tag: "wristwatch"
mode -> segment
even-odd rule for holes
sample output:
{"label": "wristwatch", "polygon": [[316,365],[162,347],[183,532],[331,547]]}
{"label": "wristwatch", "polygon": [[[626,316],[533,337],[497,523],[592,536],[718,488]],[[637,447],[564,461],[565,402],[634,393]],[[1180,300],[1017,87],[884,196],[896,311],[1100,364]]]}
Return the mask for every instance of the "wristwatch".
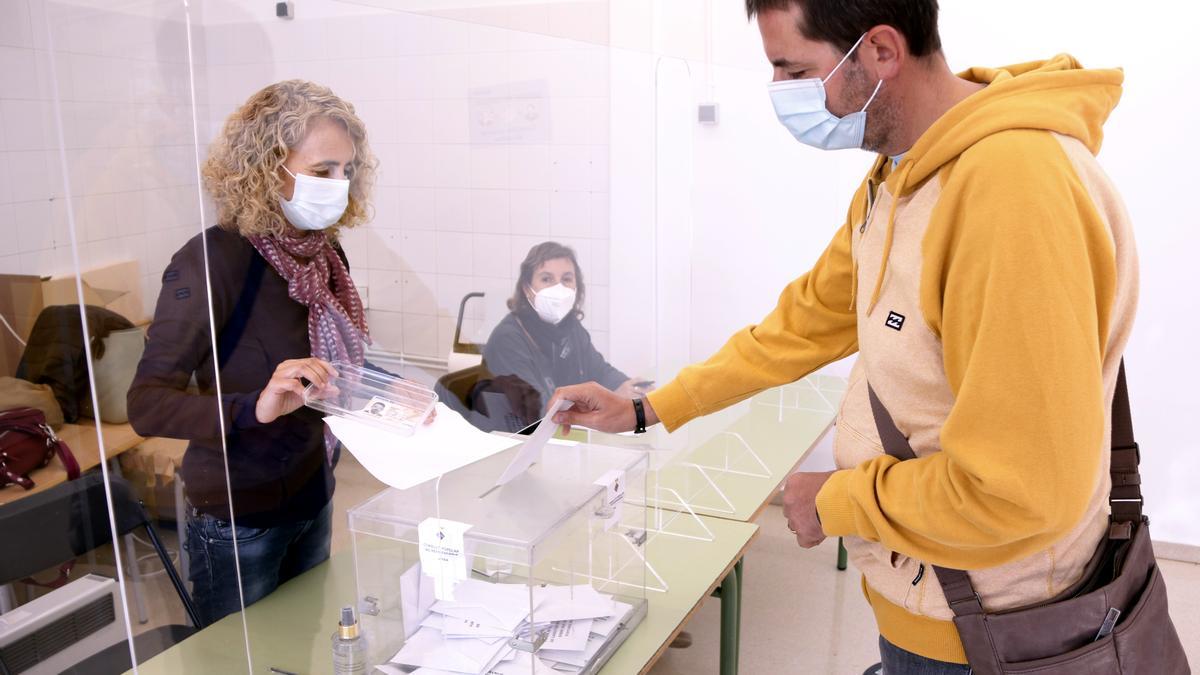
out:
{"label": "wristwatch", "polygon": [[637,434],[642,434],[646,432],[646,419],[643,401],[640,399],[632,399],[636,419],[634,433]]}

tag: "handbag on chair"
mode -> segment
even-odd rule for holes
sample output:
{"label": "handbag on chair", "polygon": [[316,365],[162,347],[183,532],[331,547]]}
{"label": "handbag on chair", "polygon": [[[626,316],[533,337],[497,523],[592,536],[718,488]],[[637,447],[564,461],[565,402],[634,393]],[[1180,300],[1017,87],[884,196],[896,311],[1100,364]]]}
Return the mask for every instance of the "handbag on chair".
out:
{"label": "handbag on chair", "polygon": [[[1108,674],[1187,675],[1190,671],[1186,655],[1169,615],[1165,583],[1158,568],[1151,543],[1148,518],[1144,516],[1139,470],[1140,455],[1133,433],[1124,366],[1122,362],[1112,406],[1110,527],[1079,581],[1059,595],[1040,604],[996,612],[986,611],[966,571],[933,567],[954,616],[954,621],[972,671],[978,675],[999,675],[1025,673],[1033,675]],[[913,450],[873,390],[869,391],[871,405],[885,453],[903,460],[916,458]]]}

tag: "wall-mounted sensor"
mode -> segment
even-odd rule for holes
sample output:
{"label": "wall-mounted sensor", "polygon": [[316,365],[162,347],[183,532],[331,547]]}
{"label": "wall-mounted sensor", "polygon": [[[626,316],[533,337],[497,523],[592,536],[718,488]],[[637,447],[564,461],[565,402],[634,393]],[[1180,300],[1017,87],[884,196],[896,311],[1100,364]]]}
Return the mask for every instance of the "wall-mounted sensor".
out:
{"label": "wall-mounted sensor", "polygon": [[276,17],[287,20],[295,19],[294,4],[291,0],[276,2],[275,5]]}
{"label": "wall-mounted sensor", "polygon": [[714,125],[718,124],[719,119],[719,104],[714,103],[702,103],[698,105],[698,123],[706,125]]}

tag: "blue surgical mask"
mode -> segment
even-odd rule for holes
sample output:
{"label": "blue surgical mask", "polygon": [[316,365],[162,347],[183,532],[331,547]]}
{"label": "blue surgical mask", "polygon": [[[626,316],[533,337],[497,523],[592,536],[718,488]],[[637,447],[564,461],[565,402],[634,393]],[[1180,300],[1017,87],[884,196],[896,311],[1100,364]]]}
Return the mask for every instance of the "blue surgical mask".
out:
{"label": "blue surgical mask", "polygon": [[768,84],[768,90],[778,118],[798,141],[819,149],[829,150],[862,148],[864,140],[867,108],[873,101],[884,82],[880,80],[871,96],[860,111],[838,118],[827,109],[825,83],[834,76],[866,36],[865,32],[825,79],[811,78],[773,82]]}

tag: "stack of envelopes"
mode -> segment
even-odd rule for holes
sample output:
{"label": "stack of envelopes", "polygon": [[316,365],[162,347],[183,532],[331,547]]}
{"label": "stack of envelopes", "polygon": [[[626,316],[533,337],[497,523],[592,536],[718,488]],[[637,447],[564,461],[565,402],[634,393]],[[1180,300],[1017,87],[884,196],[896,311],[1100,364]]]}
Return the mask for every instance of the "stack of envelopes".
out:
{"label": "stack of envelopes", "polygon": [[[380,670],[388,674],[403,673],[397,666],[415,667],[413,675],[471,674],[476,675],[545,675],[580,672],[596,655],[632,607],[594,589],[590,585],[530,587],[526,585],[496,583],[467,579],[455,586],[453,601],[436,601],[416,632],[408,638],[402,649]],[[543,633],[546,638],[534,653],[511,646],[510,641],[535,645]]]}

